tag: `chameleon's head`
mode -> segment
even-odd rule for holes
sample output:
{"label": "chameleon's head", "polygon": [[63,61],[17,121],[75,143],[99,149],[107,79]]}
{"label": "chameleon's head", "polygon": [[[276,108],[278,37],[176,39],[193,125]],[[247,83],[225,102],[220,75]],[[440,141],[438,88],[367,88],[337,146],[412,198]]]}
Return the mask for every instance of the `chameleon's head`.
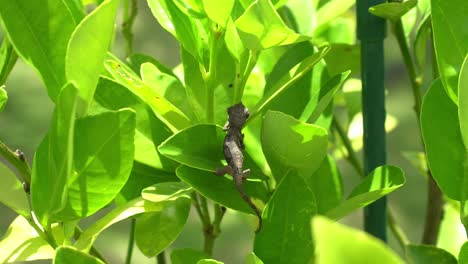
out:
{"label": "chameleon's head", "polygon": [[229,120],[229,125],[232,127],[242,128],[250,114],[248,110],[242,103],[238,103],[238,104],[232,106],[227,109]]}

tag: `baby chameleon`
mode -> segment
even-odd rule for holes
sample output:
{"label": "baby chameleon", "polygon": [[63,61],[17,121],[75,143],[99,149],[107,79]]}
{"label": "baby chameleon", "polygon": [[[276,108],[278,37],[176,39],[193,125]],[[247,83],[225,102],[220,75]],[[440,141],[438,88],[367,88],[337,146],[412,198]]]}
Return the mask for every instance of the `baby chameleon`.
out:
{"label": "baby chameleon", "polygon": [[262,224],[262,220],[261,215],[257,207],[252,202],[250,198],[246,194],[243,189],[243,183],[247,178],[250,173],[250,169],[243,170],[243,165],[244,157],[242,152],[244,148],[243,140],[244,136],[241,131],[246,121],[250,114],[247,108],[241,103],[232,106],[227,109],[228,115],[228,120],[223,129],[227,134],[224,140],[223,148],[226,161],[228,164],[223,168],[216,169],[216,175],[223,175],[227,173],[232,176],[236,187],[241,196],[255,212],[258,218],[258,225],[256,232],[260,231]]}

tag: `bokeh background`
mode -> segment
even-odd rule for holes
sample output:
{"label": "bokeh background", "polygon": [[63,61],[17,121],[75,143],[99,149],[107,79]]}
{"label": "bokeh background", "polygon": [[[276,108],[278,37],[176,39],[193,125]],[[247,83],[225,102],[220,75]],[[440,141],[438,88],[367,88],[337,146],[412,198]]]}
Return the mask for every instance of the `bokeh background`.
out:
{"label": "bokeh background", "polygon": [[[404,186],[389,196],[389,203],[398,222],[411,240],[416,243],[421,240],[425,214],[426,198],[426,181],[402,155],[402,151],[418,151],[422,149],[417,122],[413,109],[413,99],[410,85],[395,38],[389,33],[385,41],[387,105],[387,112],[397,118],[399,124],[387,135],[388,163],[399,166],[406,172],[407,181]],[[21,149],[26,153],[28,160],[31,161],[35,150],[48,130],[53,106],[38,75],[30,66],[19,60],[8,79],[6,87],[9,97],[7,107],[0,115],[0,138],[13,149]],[[138,14],[133,28],[134,36],[134,51],[148,54],[156,58],[164,64],[174,68],[180,61],[178,45],[174,38],[160,27],[150,12],[145,1],[140,0]],[[252,250],[254,234],[251,227],[255,220],[249,216],[228,210],[227,214],[221,225],[222,232],[215,245],[214,258],[229,264],[244,263],[245,256]],[[124,263],[130,224],[128,220],[119,223],[104,231],[97,241],[96,246],[108,259],[111,263]],[[188,247],[201,250],[203,245],[202,229],[197,215],[192,211],[189,221],[180,237],[173,243],[169,249]],[[339,165],[345,186],[345,197],[359,181],[359,177],[345,161],[340,161]],[[0,238],[4,235],[10,223],[16,216],[12,211],[0,204]],[[116,38],[112,49],[122,59],[125,52],[119,22],[116,26]],[[362,228],[362,211],[354,213],[341,221],[352,226]],[[133,263],[155,263],[155,258],[147,259],[135,248]],[[401,254],[399,247],[389,232],[389,242],[391,247]],[[94,216],[84,221],[83,228],[95,220]],[[423,90],[427,89],[429,83],[424,83]],[[97,215],[102,216],[109,208]],[[40,261],[39,263],[49,263],[49,261]],[[349,15],[353,17],[352,10]]]}

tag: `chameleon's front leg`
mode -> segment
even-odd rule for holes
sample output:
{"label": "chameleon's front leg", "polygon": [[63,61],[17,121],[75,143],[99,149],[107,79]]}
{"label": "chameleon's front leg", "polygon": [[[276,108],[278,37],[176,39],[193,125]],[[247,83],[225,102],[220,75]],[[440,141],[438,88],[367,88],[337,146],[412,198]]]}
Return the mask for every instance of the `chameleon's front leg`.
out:
{"label": "chameleon's front leg", "polygon": [[226,174],[228,174],[232,176],[233,174],[233,170],[231,166],[227,165],[226,166],[221,168],[217,168],[215,172],[217,176],[222,176]]}

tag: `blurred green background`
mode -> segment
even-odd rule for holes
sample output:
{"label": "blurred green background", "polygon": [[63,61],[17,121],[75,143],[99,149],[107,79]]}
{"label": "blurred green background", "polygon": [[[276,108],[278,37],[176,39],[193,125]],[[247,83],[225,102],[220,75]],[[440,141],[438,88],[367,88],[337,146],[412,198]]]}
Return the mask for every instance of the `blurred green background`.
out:
{"label": "blurred green background", "polygon": [[[387,105],[387,112],[398,119],[397,127],[387,135],[388,163],[402,167],[408,180],[404,186],[389,196],[389,203],[399,223],[412,242],[418,243],[421,239],[424,222],[426,201],[426,181],[402,155],[402,151],[418,151],[422,149],[417,123],[413,109],[413,100],[410,86],[396,41],[390,33],[385,42],[386,73]],[[37,73],[29,66],[19,60],[6,83],[9,100],[6,109],[0,115],[0,138],[13,149],[22,149],[30,162],[36,148],[48,129],[52,110],[52,104]],[[134,51],[149,54],[168,66],[173,67],[179,63],[178,45],[174,38],[160,27],[150,12],[145,1],[139,1],[138,15],[133,29],[134,35]],[[222,232],[215,245],[214,258],[229,264],[244,263],[245,256],[252,250],[254,237],[252,226],[255,222],[255,218],[228,210],[227,214],[221,225]],[[124,263],[130,224],[128,220],[117,224],[106,230],[97,240],[96,247],[101,250],[111,263]],[[188,247],[201,250],[203,245],[202,229],[196,214],[192,211],[189,222],[180,237],[168,249]],[[353,186],[358,183],[359,177],[345,161],[340,161],[339,165],[345,186],[345,198]],[[0,237],[4,235],[10,223],[16,216],[12,211],[0,204]],[[121,25],[117,24],[115,40],[113,50],[122,59],[124,55],[123,37],[120,33]],[[362,212],[358,211],[342,220],[346,224],[361,228],[362,224]],[[133,263],[155,263],[155,258],[147,259],[136,249],[134,254]],[[389,233],[389,246],[402,253],[391,234]],[[95,220],[94,216],[84,222],[83,227]],[[96,216],[102,215],[110,209],[105,209]],[[423,90],[427,89],[428,83],[424,83]]]}

